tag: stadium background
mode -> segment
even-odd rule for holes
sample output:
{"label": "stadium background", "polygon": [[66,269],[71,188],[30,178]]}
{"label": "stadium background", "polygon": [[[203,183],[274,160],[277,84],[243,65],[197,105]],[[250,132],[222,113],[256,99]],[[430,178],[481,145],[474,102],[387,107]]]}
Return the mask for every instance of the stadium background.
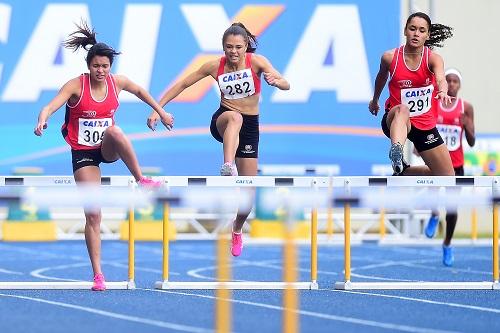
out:
{"label": "stadium background", "polygon": [[[157,97],[183,73],[194,70],[203,59],[221,55],[221,33],[234,20],[244,21],[259,37],[258,52],[269,58],[277,69],[289,79],[293,89],[284,93],[265,85],[262,91],[260,164],[338,164],[342,175],[371,175],[373,165],[387,164],[388,142],[380,131],[380,117],[374,118],[367,111],[367,104],[372,94],[373,82],[382,52],[398,45],[402,39],[401,30],[410,7],[432,13],[434,20],[455,27],[455,35],[440,51],[448,65],[460,68],[464,78],[462,95],[475,106],[477,131],[480,138],[475,156],[475,173],[497,173],[499,132],[495,98],[500,92],[496,79],[499,70],[494,66],[495,46],[472,25],[492,32],[494,21],[486,18],[500,5],[492,0],[483,0],[478,5],[470,1],[402,1],[398,0],[370,1],[255,1],[248,3],[229,1],[121,1],[105,2],[89,0],[60,2],[40,1],[2,1],[0,8],[0,174],[11,174],[17,166],[40,166],[46,174],[72,174],[69,150],[60,133],[64,115],[64,107],[54,114],[43,137],[35,137],[32,132],[39,112],[65,82],[86,70],[83,52],[74,53],[61,47],[60,42],[76,29],[73,23],[85,19],[98,31],[98,38],[123,52],[113,66],[113,72],[127,75]],[[122,93],[117,122],[132,139],[141,165],[158,167],[165,175],[216,175],[222,159],[221,147],[209,134],[208,127],[211,115],[218,106],[218,92],[210,85],[199,84],[180,100],[165,107],[177,118],[174,131],[153,133],[144,125],[150,111],[145,105]],[[103,174],[128,174],[125,166],[121,162],[103,166]],[[467,15],[474,10],[485,14],[472,18]],[[380,102],[388,95],[384,92]]]}

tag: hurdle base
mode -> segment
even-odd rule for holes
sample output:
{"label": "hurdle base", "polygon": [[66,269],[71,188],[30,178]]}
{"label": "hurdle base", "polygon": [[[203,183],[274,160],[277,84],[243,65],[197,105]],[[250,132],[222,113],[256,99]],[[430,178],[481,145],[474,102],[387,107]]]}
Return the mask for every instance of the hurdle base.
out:
{"label": "hurdle base", "polygon": [[[88,281],[64,282],[17,282],[0,282],[0,290],[21,290],[19,289],[28,290],[71,290],[82,289],[91,290],[93,283]],[[132,286],[129,281],[121,281],[117,282],[106,282],[106,290],[116,290],[135,289],[135,284]]]}
{"label": "hurdle base", "polygon": [[500,289],[499,283],[491,282],[414,282],[356,282],[347,281],[343,282],[335,282],[334,288],[338,290],[491,290]]}
{"label": "hurdle base", "polygon": [[315,282],[296,282],[292,283],[278,282],[244,282],[240,281],[224,282],[183,282],[161,281],[157,281],[155,284],[155,288],[164,290],[177,289],[186,289],[209,290],[223,289],[244,290],[283,290],[289,288],[289,289],[308,290],[317,290],[319,285]]}

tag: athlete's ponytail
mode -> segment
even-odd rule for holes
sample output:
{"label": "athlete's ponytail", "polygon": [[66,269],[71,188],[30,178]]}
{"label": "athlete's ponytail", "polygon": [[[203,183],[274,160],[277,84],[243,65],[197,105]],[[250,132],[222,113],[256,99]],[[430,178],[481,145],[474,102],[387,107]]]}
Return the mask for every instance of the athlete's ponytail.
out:
{"label": "athlete's ponytail", "polygon": [[224,32],[222,40],[223,46],[224,46],[226,40],[229,35],[241,35],[247,42],[247,52],[252,53],[256,52],[257,44],[258,44],[256,36],[253,35],[242,23],[238,22],[237,22],[235,23],[234,23]]}
{"label": "athlete's ponytail", "polygon": [[[87,65],[89,65],[93,57],[97,55],[100,56],[106,56],[110,61],[110,65],[112,65],[115,56],[121,53],[116,51],[105,43],[98,43],[96,39],[96,33],[94,29],[91,29],[85,21],[82,21],[80,25],[76,24],[78,30],[74,32],[69,35],[68,39],[63,42],[63,46],[67,48],[73,49],[73,51],[77,51],[81,47],[88,51],[86,59]],[[87,47],[90,45],[90,48]]]}
{"label": "athlete's ponytail", "polygon": [[410,22],[414,17],[418,17],[422,18],[427,22],[429,30],[430,37],[425,43],[425,45],[432,49],[432,48],[437,47],[443,47],[443,41],[453,36],[453,28],[448,26],[437,23],[431,23],[430,17],[426,14],[422,12],[415,12],[409,16],[406,22],[405,30]]}

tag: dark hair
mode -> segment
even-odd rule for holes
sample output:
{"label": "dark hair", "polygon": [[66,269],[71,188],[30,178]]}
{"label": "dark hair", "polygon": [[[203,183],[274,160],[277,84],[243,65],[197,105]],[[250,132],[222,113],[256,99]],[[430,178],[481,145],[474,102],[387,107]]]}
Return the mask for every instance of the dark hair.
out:
{"label": "dark hair", "polygon": [[[91,29],[85,21],[82,21],[80,25],[76,24],[78,30],[74,32],[69,35],[68,39],[63,42],[63,46],[67,48],[73,49],[73,51],[77,51],[81,47],[88,51],[86,60],[88,67],[94,56],[106,56],[110,61],[111,66],[115,56],[121,53],[116,51],[105,43],[98,43],[96,39],[96,33],[94,29]],[[91,46],[89,49],[87,48],[90,44]]]}
{"label": "dark hair", "polygon": [[224,33],[222,39],[223,47],[224,45],[226,40],[229,35],[241,35],[247,42],[247,52],[252,53],[256,52],[257,45],[258,43],[256,38],[242,23],[238,22],[237,23],[233,23]]}
{"label": "dark hair", "polygon": [[448,26],[437,23],[431,23],[430,17],[426,14],[422,12],[415,12],[409,16],[406,22],[405,29],[407,28],[411,20],[415,17],[419,17],[423,19],[427,22],[430,35],[429,39],[425,42],[425,46],[427,46],[432,49],[434,47],[441,47],[443,46],[442,42],[447,39],[453,37],[453,28]]}

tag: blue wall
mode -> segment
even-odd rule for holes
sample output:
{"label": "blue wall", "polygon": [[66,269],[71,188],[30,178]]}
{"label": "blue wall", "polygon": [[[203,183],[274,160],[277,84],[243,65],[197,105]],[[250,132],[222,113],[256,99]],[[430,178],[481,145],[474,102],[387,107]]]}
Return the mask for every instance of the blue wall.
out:
{"label": "blue wall", "polygon": [[[291,81],[292,90],[282,93],[264,84],[262,92],[260,163],[340,164],[342,175],[369,175],[372,164],[387,163],[387,141],[379,129],[381,115],[377,118],[370,115],[367,109],[381,54],[399,43],[400,21],[400,0],[369,1],[253,1],[250,5],[237,1],[168,1],[160,2],[96,1],[82,2],[70,1],[54,3],[39,1],[7,1],[0,3],[0,140],[0,174],[9,174],[15,166],[42,166],[47,174],[71,174],[70,153],[59,131],[64,115],[64,108],[55,113],[49,123],[49,127],[41,138],[32,135],[38,113],[64,83],[85,70],[84,53],[73,53],[60,47],[60,43],[74,28],[73,22],[78,22],[81,17],[88,19],[98,33],[98,38],[123,52],[112,67],[114,72],[126,75],[149,90],[154,97],[159,97],[191,63],[197,56],[221,54],[221,33],[235,17],[258,30],[259,47],[257,52],[265,56]],[[222,161],[222,146],[209,135],[208,128],[211,115],[218,107],[219,98],[213,87],[201,93],[199,98],[168,104],[166,110],[175,114],[176,129],[167,135],[151,134],[145,124],[149,109],[145,104],[132,101],[124,95],[117,117],[117,122],[133,140],[141,165],[161,167],[163,174],[178,175],[198,174],[203,175],[216,174]],[[125,166],[120,162],[103,168],[105,174],[128,174]],[[257,22],[268,22],[260,27]]]}

